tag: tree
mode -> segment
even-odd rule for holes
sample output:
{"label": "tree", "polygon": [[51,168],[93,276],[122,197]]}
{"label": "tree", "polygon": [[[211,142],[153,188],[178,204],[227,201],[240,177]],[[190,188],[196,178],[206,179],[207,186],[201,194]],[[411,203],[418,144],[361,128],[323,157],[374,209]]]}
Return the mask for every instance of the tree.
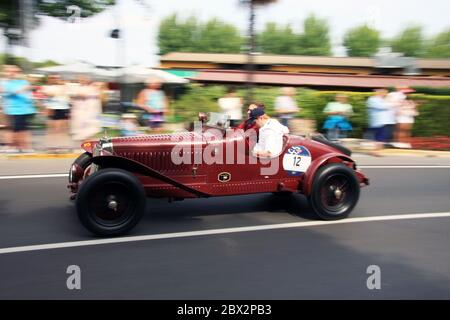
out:
{"label": "tree", "polygon": [[394,52],[402,52],[405,56],[414,57],[421,57],[424,53],[424,40],[422,28],[421,26],[410,26],[398,34],[391,42],[391,46]]}
{"label": "tree", "polygon": [[327,21],[324,19],[318,19],[315,15],[311,15],[305,19],[304,24],[304,32],[300,35],[299,40],[300,45],[298,50],[298,54],[303,55],[309,55],[326,56],[331,54],[331,47],[329,35],[329,27]]}
{"label": "tree", "polygon": [[201,52],[222,53],[238,53],[241,51],[241,47],[243,43],[243,40],[237,29],[232,25],[221,21],[217,19],[212,19],[205,24],[200,27],[198,46],[198,50]]}
{"label": "tree", "polygon": [[[29,9],[35,10],[32,12],[26,11],[34,18],[34,27],[38,24],[37,14],[42,14],[65,19],[70,17],[72,13],[66,10],[71,6],[78,6],[80,17],[87,17],[100,12],[109,6],[115,4],[115,0],[93,0],[89,1],[83,0],[35,0],[30,2],[35,4]],[[21,22],[22,12],[21,4],[26,3],[21,0],[0,0],[0,29],[4,29],[4,34],[10,39],[19,40],[21,36],[10,33],[11,29],[22,28]],[[10,55],[6,54],[7,60],[5,63],[13,63],[14,61],[10,60]],[[12,43],[8,39],[6,47],[6,52],[8,51],[8,46]],[[25,30],[25,32],[29,32],[29,30]]]}
{"label": "tree", "polygon": [[216,19],[212,19],[203,24],[199,23],[194,16],[184,21],[179,21],[175,13],[162,21],[160,25],[158,37],[158,43],[160,54],[165,54],[169,52],[199,52],[222,53],[239,53],[243,44],[243,40],[237,29],[232,25]]}
{"label": "tree", "polygon": [[358,57],[368,57],[373,56],[377,52],[381,42],[380,37],[380,32],[372,28],[367,25],[363,25],[349,30],[344,37],[344,44],[347,50],[349,56]]}
{"label": "tree", "polygon": [[174,14],[162,20],[159,29],[158,38],[158,42],[160,54],[165,54],[169,52],[192,52],[196,50],[198,46],[198,23],[195,17],[192,17],[183,22],[178,21],[177,15]]}
{"label": "tree", "polygon": [[426,51],[425,56],[429,58],[450,58],[450,29],[447,29],[447,30],[440,33],[433,38],[430,42],[429,46],[428,46]]}
{"label": "tree", "polygon": [[266,24],[264,31],[258,35],[257,39],[262,52],[266,53],[275,54],[297,54],[297,35],[293,31],[290,25],[285,26],[284,28],[278,27],[276,23],[271,22]]}
{"label": "tree", "polygon": [[66,10],[71,6],[76,6],[80,8],[80,17],[88,17],[96,14],[102,11],[109,6],[115,4],[116,0],[88,0],[90,1],[82,0],[54,0],[50,1],[46,0],[38,0],[37,5],[39,13],[55,17],[62,18],[66,18],[71,15]]}
{"label": "tree", "polygon": [[3,0],[1,1],[0,2],[0,28],[4,28],[5,29],[9,27],[15,27],[19,26],[19,19],[18,15],[19,11],[18,1],[12,0]]}

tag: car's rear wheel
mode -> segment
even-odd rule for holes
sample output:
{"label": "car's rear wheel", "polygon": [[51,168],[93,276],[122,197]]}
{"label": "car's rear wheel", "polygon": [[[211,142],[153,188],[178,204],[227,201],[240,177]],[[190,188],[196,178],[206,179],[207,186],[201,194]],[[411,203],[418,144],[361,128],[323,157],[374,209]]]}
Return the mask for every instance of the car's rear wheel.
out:
{"label": "car's rear wheel", "polygon": [[321,218],[325,220],[336,220],[346,218],[351,212],[359,200],[360,188],[357,178],[352,169],[342,164],[335,163],[323,166],[316,172],[313,183],[311,194],[309,197],[309,203],[316,214]]}
{"label": "car's rear wheel", "polygon": [[126,171],[121,169],[110,168],[98,171],[87,178],[80,188],[76,201],[76,205],[78,216],[82,224],[91,232],[99,236],[116,236],[124,234],[128,232],[137,224],[144,214],[146,199],[144,189],[138,179],[133,175]]}

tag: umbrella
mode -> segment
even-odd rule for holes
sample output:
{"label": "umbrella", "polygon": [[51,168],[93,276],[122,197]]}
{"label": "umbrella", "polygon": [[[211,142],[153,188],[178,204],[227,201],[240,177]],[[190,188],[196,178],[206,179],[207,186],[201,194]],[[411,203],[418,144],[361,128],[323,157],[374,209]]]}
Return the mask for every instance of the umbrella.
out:
{"label": "umbrella", "polygon": [[177,76],[165,71],[156,69],[152,69],[141,65],[135,65],[123,68],[116,70],[118,78],[121,83],[142,83],[151,78],[155,78],[159,80],[164,83],[182,84],[190,82],[187,79]]}
{"label": "umbrella", "polygon": [[38,72],[48,74],[58,74],[65,78],[72,78],[78,75],[86,75],[97,81],[113,81],[117,78],[116,72],[109,70],[98,68],[91,64],[83,62],[75,62],[77,63],[47,67],[39,68],[35,70]]}

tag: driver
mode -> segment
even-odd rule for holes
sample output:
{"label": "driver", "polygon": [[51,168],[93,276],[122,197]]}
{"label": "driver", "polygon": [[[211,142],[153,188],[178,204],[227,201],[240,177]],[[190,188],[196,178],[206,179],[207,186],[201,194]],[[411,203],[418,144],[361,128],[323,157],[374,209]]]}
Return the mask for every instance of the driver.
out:
{"label": "driver", "polygon": [[253,109],[260,108],[264,110],[265,107],[263,103],[254,102],[250,104],[247,111],[248,118],[241,123],[235,128],[237,129],[241,129],[245,131],[249,129],[256,129],[255,123],[252,121],[250,124],[250,113]]}
{"label": "driver", "polygon": [[259,129],[259,136],[258,141],[255,145],[252,152],[255,157],[271,157],[276,156],[281,153],[283,146],[283,135],[289,133],[289,129],[285,126],[280,123],[275,119],[271,118],[265,113],[264,109],[258,107],[251,110],[249,114],[249,122],[252,123],[254,122],[257,129]]}

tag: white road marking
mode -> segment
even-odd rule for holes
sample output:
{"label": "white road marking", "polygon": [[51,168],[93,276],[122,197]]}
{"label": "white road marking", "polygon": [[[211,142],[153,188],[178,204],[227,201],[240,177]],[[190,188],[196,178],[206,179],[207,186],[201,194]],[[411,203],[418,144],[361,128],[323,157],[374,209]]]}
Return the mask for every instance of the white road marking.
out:
{"label": "white road marking", "polygon": [[[357,167],[361,169],[450,169],[450,165],[392,165],[362,165]],[[68,173],[60,173],[56,174],[38,174],[20,175],[16,175],[0,176],[0,180],[19,179],[24,179],[47,178],[51,178],[68,177]]]}
{"label": "white road marking", "polygon": [[446,169],[450,168],[450,165],[364,165],[358,166],[357,164],[357,168],[366,169]]}
{"label": "white road marking", "polygon": [[120,237],[116,238],[89,240],[55,243],[36,245],[0,248],[0,254],[4,254],[22,252],[44,250],[97,245],[123,243],[164,239],[213,235],[246,232],[268,230],[318,226],[340,224],[344,224],[364,222],[372,222],[396,220],[436,218],[450,217],[450,212],[441,212],[437,213],[398,214],[394,215],[348,218],[343,220],[331,221],[308,221],[289,223],[264,225],[217,229],[203,230],[183,232],[159,234],[138,236]]}
{"label": "white road marking", "polygon": [[0,180],[19,179],[26,179],[45,178],[65,177],[69,177],[67,173],[61,173],[59,174],[40,174],[20,175],[16,175],[4,176],[0,176]]}

